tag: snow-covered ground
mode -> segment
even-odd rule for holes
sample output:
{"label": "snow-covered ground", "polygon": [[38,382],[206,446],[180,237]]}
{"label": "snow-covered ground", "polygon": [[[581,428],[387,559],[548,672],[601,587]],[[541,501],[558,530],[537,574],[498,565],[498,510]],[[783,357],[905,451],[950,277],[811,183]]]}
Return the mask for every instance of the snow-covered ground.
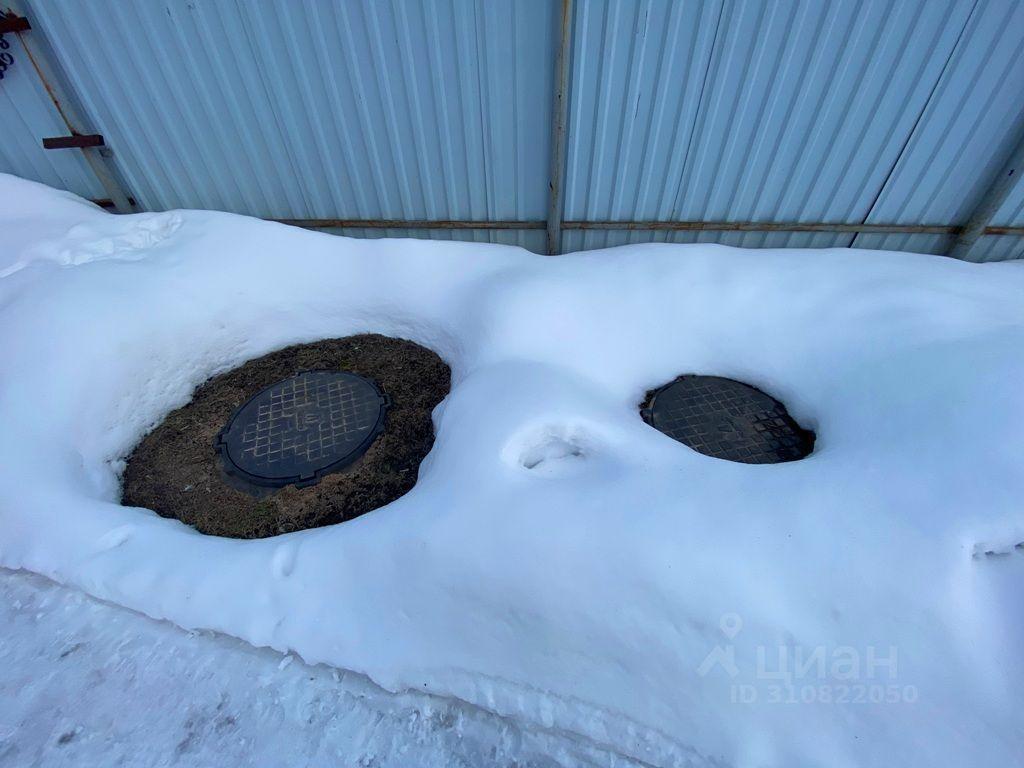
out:
{"label": "snow-covered ground", "polygon": [[245,766],[328,765],[388,768],[473,767],[489,765],[549,768],[560,765],[630,766],[635,763],[565,734],[522,726],[463,703],[419,693],[390,694],[360,675],[323,666],[309,666],[295,658],[212,633],[186,631],[101,602],[35,575],[0,569],[0,765],[21,768],[32,766]]}
{"label": "snow-covered ground", "polygon": [[[521,759],[564,745],[593,752],[551,757],[565,763],[627,755],[653,765],[798,766],[1017,765],[1024,750],[1024,548],[1024,264],[965,264],[933,256],[844,250],[750,251],[710,246],[638,246],[547,259],[512,247],[442,242],[348,240],[226,214],[182,211],[120,218],[42,186],[0,176],[0,362],[0,566],[30,571],[183,628],[210,630],[367,676],[384,689],[429,695],[476,718],[467,761],[476,765],[493,732],[531,742]],[[284,345],[358,332],[398,335],[432,347],[453,366],[453,391],[435,413],[437,440],[412,493],[382,509],[343,525],[247,543],[206,537],[150,512],[117,505],[122,460],[142,435],[211,375]],[[783,400],[796,418],[819,434],[814,455],[788,465],[738,465],[701,456],[644,425],[636,410],[645,391],[684,372],[711,373],[749,381]],[[226,667],[225,678],[194,694],[186,677],[178,700],[212,701],[236,684],[247,661],[274,671],[274,655],[205,633],[172,641],[188,664]],[[24,576],[9,576],[5,611],[20,629],[3,646],[19,660],[53,643],[11,604],[77,598]],[[327,668],[292,663],[279,696],[285,710],[316,697],[341,718],[351,705]],[[410,744],[400,699],[375,692],[394,744]],[[37,714],[3,742],[53,750]],[[66,714],[85,691],[71,683],[48,690]],[[118,686],[97,685],[98,709],[118,707]],[[120,703],[161,713],[185,706],[134,698]],[[448,750],[447,736],[431,731],[426,749]],[[113,620],[146,623],[134,615],[103,607]],[[299,731],[281,738],[299,749]]]}

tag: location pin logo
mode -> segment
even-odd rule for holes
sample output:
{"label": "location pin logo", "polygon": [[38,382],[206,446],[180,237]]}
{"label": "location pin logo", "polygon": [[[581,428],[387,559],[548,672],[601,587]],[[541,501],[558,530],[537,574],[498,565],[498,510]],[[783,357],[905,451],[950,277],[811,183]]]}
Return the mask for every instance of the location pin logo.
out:
{"label": "location pin logo", "polygon": [[742,620],[738,614],[734,613],[722,614],[720,621],[720,628],[727,638],[731,640],[739,633],[742,628]]}

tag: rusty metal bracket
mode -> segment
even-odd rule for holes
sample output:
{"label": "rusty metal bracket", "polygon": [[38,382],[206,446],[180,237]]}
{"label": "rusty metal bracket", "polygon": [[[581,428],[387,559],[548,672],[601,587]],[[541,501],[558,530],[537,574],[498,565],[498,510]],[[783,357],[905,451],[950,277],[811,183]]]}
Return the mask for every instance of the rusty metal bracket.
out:
{"label": "rusty metal bracket", "polygon": [[0,34],[7,33],[16,33],[30,30],[31,26],[27,18],[19,16],[13,13],[0,14]]}
{"label": "rusty metal bracket", "polygon": [[76,148],[99,147],[105,146],[104,140],[102,135],[96,134],[85,135],[81,134],[75,134],[65,137],[54,137],[42,139],[42,144],[44,149],[57,149]]}

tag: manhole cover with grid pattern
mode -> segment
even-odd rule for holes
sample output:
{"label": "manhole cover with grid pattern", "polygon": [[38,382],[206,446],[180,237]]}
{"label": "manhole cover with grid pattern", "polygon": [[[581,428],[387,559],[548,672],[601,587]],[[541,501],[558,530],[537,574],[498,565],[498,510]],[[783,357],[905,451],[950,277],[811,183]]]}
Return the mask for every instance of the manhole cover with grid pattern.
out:
{"label": "manhole cover with grid pattern", "polygon": [[236,412],[218,436],[216,443],[225,472],[237,481],[264,489],[293,485],[303,487],[316,484],[324,475],[343,469],[364,454],[383,427],[385,415],[390,402],[373,381],[351,373],[338,371],[306,371],[276,383],[255,395]]}
{"label": "manhole cover with grid pattern", "polygon": [[667,385],[654,391],[642,412],[643,420],[663,433],[705,455],[738,462],[755,464],[787,462],[803,458],[813,451],[815,434],[799,426],[781,403],[756,388],[731,379],[712,376],[684,375]]}

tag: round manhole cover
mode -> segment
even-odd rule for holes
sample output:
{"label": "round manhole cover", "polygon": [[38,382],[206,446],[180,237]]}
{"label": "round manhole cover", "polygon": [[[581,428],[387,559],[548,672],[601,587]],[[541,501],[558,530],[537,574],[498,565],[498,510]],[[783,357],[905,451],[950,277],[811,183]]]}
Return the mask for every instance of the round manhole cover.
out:
{"label": "round manhole cover", "polygon": [[652,393],[648,406],[641,411],[645,421],[663,433],[705,455],[738,462],[755,464],[787,462],[803,458],[813,451],[815,434],[799,426],[781,403],[756,388],[731,379],[713,376],[685,375]]}
{"label": "round manhole cover", "polygon": [[218,436],[217,445],[225,472],[234,479],[263,488],[277,488],[292,484],[301,487],[316,484],[325,475],[342,469],[363,455],[382,429],[389,400],[372,381],[351,373],[336,371],[307,371],[281,381],[258,393],[238,410]]}

